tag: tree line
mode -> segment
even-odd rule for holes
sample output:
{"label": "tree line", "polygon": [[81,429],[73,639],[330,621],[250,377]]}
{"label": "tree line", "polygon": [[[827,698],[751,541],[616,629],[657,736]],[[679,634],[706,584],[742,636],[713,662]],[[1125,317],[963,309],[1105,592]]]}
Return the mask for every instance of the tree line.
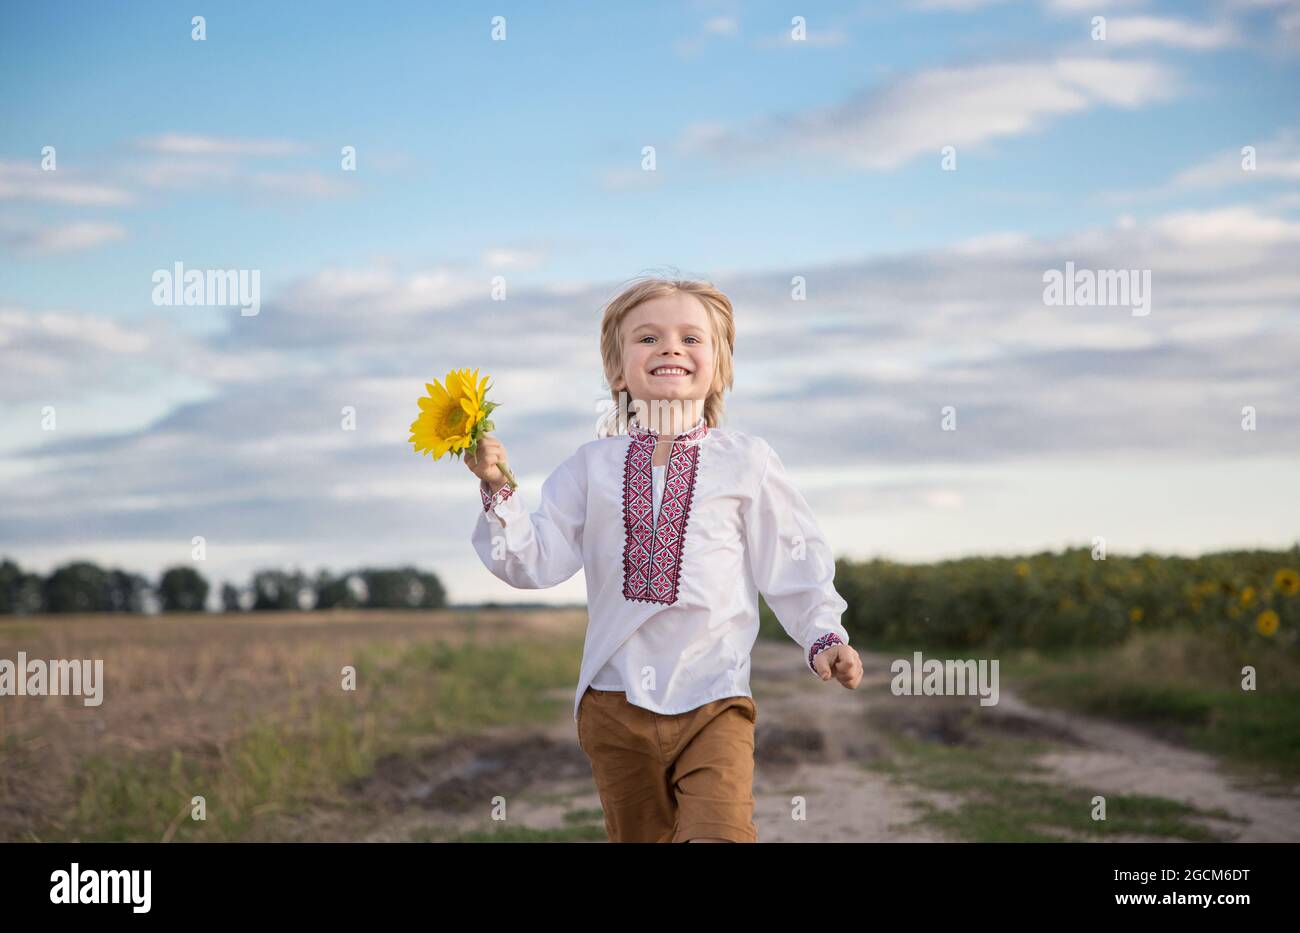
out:
{"label": "tree line", "polygon": [[[109,612],[143,613],[205,611],[211,589],[209,581],[193,566],[179,565],[164,569],[155,584],[140,574],[102,567],[89,561],[74,561],[57,567],[46,576],[22,570],[17,563],[7,558],[0,562],[0,615]],[[337,575],[323,569],[313,576],[297,570],[258,569],[244,587],[223,581],[220,590],[221,608],[226,612],[281,610],[321,610],[339,608],[422,609],[446,608],[446,592],[436,574],[407,566],[394,568],[364,568]]]}

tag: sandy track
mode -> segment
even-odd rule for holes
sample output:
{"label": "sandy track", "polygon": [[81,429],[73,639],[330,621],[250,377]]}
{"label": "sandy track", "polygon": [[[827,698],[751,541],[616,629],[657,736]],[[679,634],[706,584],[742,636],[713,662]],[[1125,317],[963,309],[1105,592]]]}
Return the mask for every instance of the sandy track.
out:
{"label": "sandy track", "polygon": [[[941,841],[941,833],[916,824],[918,802],[945,809],[960,801],[863,767],[891,752],[884,723],[918,737],[950,745],[963,744],[962,725],[977,716],[983,729],[1049,741],[1051,750],[1035,759],[1048,770],[1046,779],[1104,794],[1141,793],[1183,801],[1205,810],[1222,809],[1241,822],[1213,820],[1215,832],[1235,841],[1300,841],[1300,786],[1263,783],[1221,767],[1213,757],[1158,740],[1134,729],[1072,713],[1032,707],[1003,685],[998,706],[974,710],[974,698],[900,699],[889,694],[888,656],[864,655],[867,675],[857,690],[819,681],[800,665],[799,651],[789,644],[760,641],[754,650],[752,679],[757,705],[755,816],[761,842],[819,841]],[[600,809],[587,760],[577,745],[575,725],[567,712],[541,728],[506,728],[430,748],[420,756],[385,761],[353,793],[378,809],[364,838],[371,840],[406,840],[422,831],[491,826],[487,801],[499,794],[507,798],[509,823],[539,829],[564,827],[566,812]],[[792,819],[794,797],[803,797],[805,819]]]}

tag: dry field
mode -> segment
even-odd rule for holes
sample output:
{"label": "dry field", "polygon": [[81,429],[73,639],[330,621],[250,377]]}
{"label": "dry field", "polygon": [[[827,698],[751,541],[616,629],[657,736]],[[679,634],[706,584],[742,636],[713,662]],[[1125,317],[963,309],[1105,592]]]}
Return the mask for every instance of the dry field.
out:
{"label": "dry field", "polygon": [[[86,708],[79,697],[0,697],[0,840],[144,840],[601,841],[606,837],[588,763],[577,744],[571,713],[586,617],[583,611],[269,613],[240,615],[47,617],[0,622],[0,658],[103,658],[105,666],[104,703]],[[819,682],[806,671],[793,642],[760,639],[753,654],[752,684],[758,709],[755,792],[760,841],[1175,840],[1300,841],[1300,790],[1294,783],[1188,747],[1133,724],[1030,703],[1004,676],[998,705],[979,708],[975,697],[909,698],[890,694],[889,655],[863,651],[867,675],[858,691]],[[1091,799],[1106,796],[1107,820],[1091,820]],[[340,687],[344,667],[357,668],[357,690]],[[194,797],[203,797],[206,819],[194,819]]]}

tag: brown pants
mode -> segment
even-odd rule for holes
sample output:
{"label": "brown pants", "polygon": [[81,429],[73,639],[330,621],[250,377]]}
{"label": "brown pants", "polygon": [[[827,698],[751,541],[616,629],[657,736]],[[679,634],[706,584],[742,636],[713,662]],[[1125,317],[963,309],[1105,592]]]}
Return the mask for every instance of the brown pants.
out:
{"label": "brown pants", "polygon": [[680,714],[665,715],[628,703],[624,692],[588,688],[579,702],[577,727],[580,746],[589,759],[604,811],[606,829],[611,842],[682,842],[701,837],[716,837],[738,842],[757,842],[757,829],[753,821],[755,801],[752,793],[756,704],[747,696],[725,697]]}

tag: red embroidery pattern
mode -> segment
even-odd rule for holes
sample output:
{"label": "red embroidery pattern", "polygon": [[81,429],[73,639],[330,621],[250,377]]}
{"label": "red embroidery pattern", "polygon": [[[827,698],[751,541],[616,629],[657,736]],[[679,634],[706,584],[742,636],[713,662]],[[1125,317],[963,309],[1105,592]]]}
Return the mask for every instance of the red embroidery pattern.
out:
{"label": "red embroidery pattern", "polygon": [[480,483],[480,492],[485,512],[493,509],[510,497],[513,493],[513,488],[507,483],[500,487],[495,494],[489,496],[485,488],[483,483]]}
{"label": "red embroidery pattern", "polygon": [[830,632],[820,637],[815,641],[810,649],[808,659],[810,667],[816,672],[813,660],[818,653],[834,645],[844,644],[841,638],[834,632]]}
{"label": "red embroidery pattern", "polygon": [[623,594],[627,600],[671,604],[677,600],[681,556],[697,473],[700,439],[708,434],[707,424],[702,417],[692,428],[674,438],[667,466],[665,482],[657,524],[653,507],[653,455],[659,435],[641,427],[633,419],[628,426],[630,441],[625,460],[623,508],[625,531]]}

